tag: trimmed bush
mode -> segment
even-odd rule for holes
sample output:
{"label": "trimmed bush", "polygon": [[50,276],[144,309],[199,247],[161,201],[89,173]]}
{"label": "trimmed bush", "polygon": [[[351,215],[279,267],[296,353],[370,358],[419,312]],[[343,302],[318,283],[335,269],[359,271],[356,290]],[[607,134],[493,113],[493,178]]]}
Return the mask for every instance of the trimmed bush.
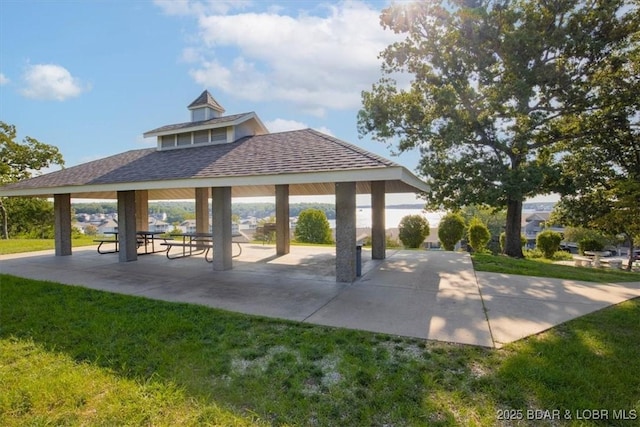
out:
{"label": "trimmed bush", "polygon": [[317,209],[306,209],[300,213],[294,233],[296,241],[306,243],[333,243],[332,235],[329,222],[324,211]]}
{"label": "trimmed bush", "polygon": [[604,247],[603,243],[599,240],[590,238],[586,238],[578,242],[579,253],[582,255],[584,254],[584,251],[593,251],[597,252],[602,251]]}
{"label": "trimmed bush", "polygon": [[552,259],[556,251],[558,251],[559,247],[562,237],[560,233],[550,230],[545,230],[537,235],[536,240],[536,247],[542,252],[544,257],[548,259]]}
{"label": "trimmed bush", "polygon": [[[504,250],[506,242],[506,232],[502,232],[499,237],[500,249],[503,254]],[[527,240],[525,236],[521,233],[521,246],[523,247],[527,244]]]}
{"label": "trimmed bush", "polygon": [[468,236],[469,242],[471,246],[475,252],[483,252],[487,244],[491,238],[491,234],[487,226],[481,220],[477,218],[473,218],[470,222],[468,232]]}
{"label": "trimmed bush", "polygon": [[429,234],[430,230],[428,221],[421,215],[409,215],[404,217],[403,217],[399,225],[399,238],[405,247],[410,248],[417,248],[421,246],[425,239]]}
{"label": "trimmed bush", "polygon": [[444,249],[450,251],[454,250],[455,245],[464,237],[464,231],[466,226],[463,216],[457,213],[449,213],[441,218],[438,229],[438,237]]}

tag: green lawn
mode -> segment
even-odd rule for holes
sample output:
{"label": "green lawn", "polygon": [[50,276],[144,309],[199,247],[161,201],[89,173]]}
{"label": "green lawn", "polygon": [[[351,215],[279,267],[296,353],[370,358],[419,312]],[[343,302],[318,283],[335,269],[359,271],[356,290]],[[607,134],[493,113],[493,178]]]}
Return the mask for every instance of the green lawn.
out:
{"label": "green lawn", "polygon": [[[53,239],[12,239],[4,240],[0,239],[0,255],[45,250],[51,250],[55,248]],[[72,239],[72,246],[76,247],[94,245],[98,244],[92,241],[97,237],[89,236],[80,236],[80,237]]]}
{"label": "green lawn", "polygon": [[626,282],[640,282],[640,273],[608,268],[602,268],[598,269],[585,267],[576,267],[572,266],[555,264],[541,259],[516,259],[503,256],[497,256],[482,254],[473,254],[472,258],[475,270],[479,271],[496,272],[501,273],[565,279],[605,283]]}
{"label": "green lawn", "polygon": [[[0,282],[0,425],[319,425],[324,426],[541,425],[540,421],[526,420],[533,410],[558,410],[562,418],[542,425],[631,425],[639,423],[614,419],[614,411],[625,411],[628,418],[640,414],[640,370],[640,299],[632,300],[576,320],[498,350],[434,342],[249,316],[194,305],[170,303],[3,275]],[[608,419],[596,422],[574,419],[593,409],[608,409]],[[501,423],[500,415],[525,419],[519,423]]]}

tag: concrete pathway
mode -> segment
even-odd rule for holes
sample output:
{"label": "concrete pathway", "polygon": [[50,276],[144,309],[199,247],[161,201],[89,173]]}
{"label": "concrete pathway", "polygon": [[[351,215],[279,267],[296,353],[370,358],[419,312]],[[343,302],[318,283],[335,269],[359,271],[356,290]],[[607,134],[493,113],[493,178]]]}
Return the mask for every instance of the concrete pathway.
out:
{"label": "concrete pathway", "polygon": [[559,279],[543,278],[496,273],[476,272],[477,279],[487,312],[495,345],[497,347],[543,331],[559,324],[635,297],[640,297],[640,282],[615,284],[603,284]]}
{"label": "concrete pathway", "polygon": [[498,346],[542,331],[562,322],[640,295],[640,284],[608,285],[475,272],[468,254],[434,251],[389,251],[385,261],[371,260],[369,251],[363,250],[363,276],[352,284],[335,283],[335,253],[333,248],[292,246],[292,254],[276,258],[274,246],[245,245],[242,256],[234,260],[234,270],[216,273],[200,256],[170,261],[162,254],[142,256],[136,262],[119,263],[117,254],[98,255],[94,247],[75,249],[71,257],[55,257],[52,251],[0,256],[0,272],[24,277],[170,301],[193,303],[245,313],[318,324],[490,347]]}

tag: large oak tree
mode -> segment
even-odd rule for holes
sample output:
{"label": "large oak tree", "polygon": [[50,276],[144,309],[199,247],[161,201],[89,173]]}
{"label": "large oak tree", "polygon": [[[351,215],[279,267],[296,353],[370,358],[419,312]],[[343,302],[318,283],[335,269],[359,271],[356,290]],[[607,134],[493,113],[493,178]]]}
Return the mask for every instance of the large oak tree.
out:
{"label": "large oak tree", "polygon": [[[570,0],[534,1],[452,0],[444,3],[424,2],[393,4],[382,12],[381,23],[384,28],[406,35],[404,40],[390,45],[381,53],[383,78],[368,91],[362,93],[363,107],[357,116],[360,135],[370,134],[379,141],[396,141],[400,152],[418,148],[421,154],[419,170],[431,186],[426,203],[433,208],[456,208],[471,204],[482,204],[507,209],[505,254],[522,257],[520,236],[522,203],[525,198],[558,190],[560,169],[552,152],[557,144],[578,138],[584,130],[575,125],[577,117],[594,106],[593,98],[599,95],[591,90],[588,82],[603,69],[611,52],[624,52],[634,31],[629,17],[637,12],[637,0]],[[411,81],[405,85],[396,80],[401,73],[409,74]]]}

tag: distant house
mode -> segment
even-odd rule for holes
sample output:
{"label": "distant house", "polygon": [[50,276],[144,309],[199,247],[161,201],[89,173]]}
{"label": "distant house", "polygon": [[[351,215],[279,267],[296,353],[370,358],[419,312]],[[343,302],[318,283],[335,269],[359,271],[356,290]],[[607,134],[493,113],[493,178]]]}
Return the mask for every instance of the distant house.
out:
{"label": "distant house", "polygon": [[97,227],[98,231],[98,234],[112,233],[118,231],[118,222],[113,219],[106,219],[101,222]]}
{"label": "distant house", "polygon": [[430,232],[429,234],[425,240],[424,245],[423,245],[425,249],[442,249],[441,247],[441,243],[438,236],[438,227],[432,227],[430,228]]}
{"label": "distant house", "polygon": [[196,231],[196,222],[195,218],[190,220],[186,220],[181,223],[180,224],[179,228],[185,233],[195,233]]}
{"label": "distant house", "polygon": [[166,232],[170,231],[171,227],[167,222],[157,219],[154,217],[149,217],[149,223],[148,221],[149,226],[147,231],[155,232],[159,232],[166,233]]}
{"label": "distant house", "polygon": [[522,231],[527,241],[526,248],[534,248],[536,245],[536,239],[538,234],[543,230],[548,229],[562,233],[564,232],[564,227],[560,227],[548,224],[551,212],[536,212],[525,217]]}

